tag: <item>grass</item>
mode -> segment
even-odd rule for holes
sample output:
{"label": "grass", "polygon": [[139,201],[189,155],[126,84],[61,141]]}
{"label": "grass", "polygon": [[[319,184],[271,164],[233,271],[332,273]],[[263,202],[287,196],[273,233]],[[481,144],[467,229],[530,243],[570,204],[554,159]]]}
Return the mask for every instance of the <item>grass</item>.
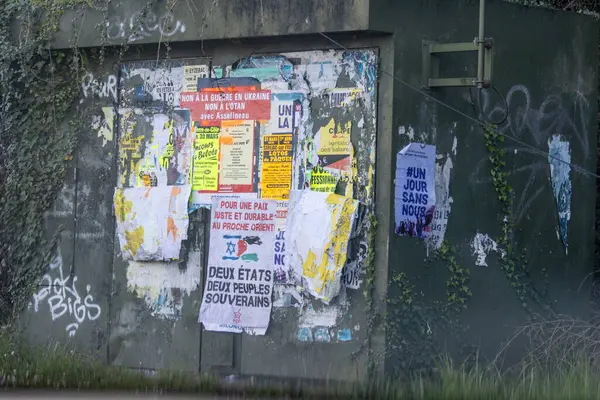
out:
{"label": "grass", "polygon": [[[548,348],[536,348],[544,357],[532,352],[519,366],[501,372],[491,364],[485,367],[478,364],[469,368],[453,363],[449,358],[441,359],[434,377],[414,375],[411,379],[357,387],[331,385],[326,389],[300,389],[287,386],[244,386],[227,384],[214,378],[176,371],[160,372],[152,376],[128,368],[109,366],[58,346],[51,346],[34,348],[12,339],[10,335],[0,333],[0,387],[13,388],[96,390],[112,390],[134,392],[166,392],[238,395],[246,397],[363,399],[368,398],[405,399],[600,399],[600,364],[588,348],[584,346],[585,353],[579,352],[570,344],[569,352],[559,351],[553,356]],[[541,342],[544,346],[555,345],[556,339],[551,342]],[[567,343],[573,343],[564,335],[560,338]],[[556,330],[549,337],[556,338]]]}

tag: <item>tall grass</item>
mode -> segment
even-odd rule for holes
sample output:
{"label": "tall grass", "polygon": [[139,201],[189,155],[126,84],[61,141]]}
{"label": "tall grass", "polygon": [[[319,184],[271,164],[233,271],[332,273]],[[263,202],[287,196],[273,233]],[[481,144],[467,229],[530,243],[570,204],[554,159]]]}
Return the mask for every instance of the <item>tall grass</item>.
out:
{"label": "tall grass", "polygon": [[538,322],[519,330],[515,336],[522,336],[530,340],[530,351],[521,362],[510,368],[500,369],[500,360],[512,341],[508,342],[496,359],[486,363],[457,364],[447,357],[441,358],[435,373],[415,374],[411,379],[373,383],[360,386],[328,385],[326,390],[315,388],[292,388],[288,386],[232,386],[212,378],[183,372],[159,372],[153,376],[126,368],[107,366],[91,358],[78,354],[58,345],[35,348],[14,340],[14,336],[0,333],[0,387],[61,389],[118,390],[148,392],[223,393],[234,395],[286,398],[327,398],[350,399],[380,398],[393,399],[600,399],[600,354],[595,350],[600,350],[600,334],[585,323],[568,319]]}

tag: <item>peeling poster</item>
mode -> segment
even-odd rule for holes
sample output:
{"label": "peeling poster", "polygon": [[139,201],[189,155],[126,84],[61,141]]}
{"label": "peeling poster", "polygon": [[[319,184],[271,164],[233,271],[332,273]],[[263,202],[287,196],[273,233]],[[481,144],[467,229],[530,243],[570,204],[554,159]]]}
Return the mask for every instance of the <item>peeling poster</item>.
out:
{"label": "peeling poster", "polygon": [[417,143],[410,143],[397,154],[395,185],[395,231],[396,235],[424,238],[429,234],[435,210],[436,197],[435,192],[435,166],[436,150],[435,146]]}
{"label": "peeling poster", "polygon": [[239,333],[243,331],[250,334],[264,335],[268,327],[272,305],[274,241],[276,232],[275,225],[276,202],[268,200],[251,200],[214,196],[212,204],[212,211],[209,256],[205,288],[199,318],[207,330],[214,331]]}
{"label": "peeling poster", "polygon": [[358,208],[358,201],[340,195],[309,191],[291,191],[290,206],[286,228],[286,259],[290,269],[297,277],[302,277],[308,291],[316,298],[320,299],[327,304],[340,293],[342,269],[346,262],[347,256],[347,248],[353,228]]}
{"label": "peeling poster", "polygon": [[191,190],[191,185],[183,185],[179,186],[164,186],[141,188],[116,188],[114,198],[115,213],[117,221],[117,233],[121,247],[122,256],[124,260],[150,261],[166,261],[179,259],[182,240],[187,239],[188,221],[187,205]]}
{"label": "peeling poster", "polygon": [[568,141],[561,139],[560,135],[555,135],[548,140],[549,152],[548,160],[550,165],[551,178],[552,188],[557,207],[559,223],[559,228],[558,230],[560,238],[567,250],[568,248],[567,233],[568,223],[570,219],[571,213],[570,209],[571,205],[571,195],[572,189],[570,177],[571,168],[570,164],[571,160],[570,145]]}

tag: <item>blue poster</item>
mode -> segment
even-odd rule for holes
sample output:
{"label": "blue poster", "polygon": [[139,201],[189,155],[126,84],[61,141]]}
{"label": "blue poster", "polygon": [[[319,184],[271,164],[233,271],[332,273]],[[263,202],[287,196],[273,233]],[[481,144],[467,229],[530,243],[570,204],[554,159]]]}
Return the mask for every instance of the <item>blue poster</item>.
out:
{"label": "blue poster", "polygon": [[435,146],[418,143],[411,143],[397,153],[395,184],[395,231],[397,235],[423,238],[427,237],[431,230],[431,224],[434,216],[436,199],[435,190],[435,164],[436,150]]}

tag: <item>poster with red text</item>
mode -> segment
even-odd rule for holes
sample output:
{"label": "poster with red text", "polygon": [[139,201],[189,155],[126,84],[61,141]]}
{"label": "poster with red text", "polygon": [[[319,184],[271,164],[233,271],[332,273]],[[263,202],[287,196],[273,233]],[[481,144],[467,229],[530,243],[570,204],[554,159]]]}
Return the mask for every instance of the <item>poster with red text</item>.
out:
{"label": "poster with red text", "polygon": [[266,121],[270,119],[271,95],[271,90],[261,90],[254,87],[235,87],[213,88],[205,88],[198,92],[185,92],[181,93],[180,104],[182,108],[188,108],[191,113],[193,121],[203,121],[216,122],[221,121],[244,120]]}
{"label": "poster with red text", "polygon": [[276,202],[271,200],[249,200],[241,198],[214,196],[212,203],[209,259],[207,269],[206,283],[198,322],[204,323],[205,330],[264,335],[268,327],[272,304],[274,245],[276,230],[275,224]]}

